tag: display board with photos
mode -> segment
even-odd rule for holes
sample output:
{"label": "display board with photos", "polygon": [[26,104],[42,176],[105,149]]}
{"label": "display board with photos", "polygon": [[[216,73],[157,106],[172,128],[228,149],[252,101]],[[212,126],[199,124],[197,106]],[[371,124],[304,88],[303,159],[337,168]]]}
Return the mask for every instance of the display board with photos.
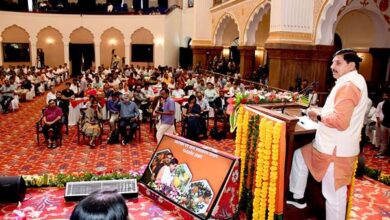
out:
{"label": "display board with photos", "polygon": [[[211,217],[231,217],[238,208],[239,159],[231,155],[200,144],[174,135],[165,135],[157,147],[139,183],[149,192],[145,193],[150,196],[151,192],[173,204],[172,208],[178,207],[196,218],[205,219]],[[187,215],[182,212],[185,217]],[[159,202],[162,199],[158,198]]]}

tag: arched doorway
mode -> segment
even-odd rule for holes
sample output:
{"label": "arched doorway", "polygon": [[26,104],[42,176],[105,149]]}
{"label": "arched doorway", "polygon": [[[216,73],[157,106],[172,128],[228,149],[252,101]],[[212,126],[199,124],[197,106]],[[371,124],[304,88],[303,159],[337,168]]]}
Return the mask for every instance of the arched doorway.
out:
{"label": "arched doorway", "polygon": [[69,54],[70,62],[71,64],[72,76],[77,76],[81,73],[81,69],[86,69],[91,67],[94,60],[95,60],[94,41],[94,37],[91,31],[83,27],[79,27],[73,31],[70,35]]}
{"label": "arched doorway", "polygon": [[42,51],[43,54],[37,54],[37,58],[39,62],[37,60],[37,66],[40,67],[43,65],[46,65],[52,67],[58,66],[64,64],[64,44],[62,40],[63,36],[58,30],[50,26],[40,30],[37,36],[38,41],[37,42],[37,51]]}
{"label": "arched doorway", "polygon": [[188,67],[193,65],[193,55],[191,47],[192,38],[188,37],[187,36],[184,40],[184,46],[180,47],[179,56],[179,64],[181,68],[187,69]]}
{"label": "arched doorway", "polygon": [[[151,31],[143,27],[142,27],[133,32],[131,36],[131,62],[133,65],[148,66],[153,66],[154,60],[154,37]],[[157,41],[156,43],[161,43]]]}
{"label": "arched doorway", "polygon": [[236,70],[240,64],[240,53],[238,49],[240,32],[236,21],[232,14],[225,14],[220,20],[215,32],[214,37],[214,45],[223,47],[222,55],[219,59],[216,57],[211,57],[213,65],[213,70],[224,74],[229,71],[228,66],[228,62],[233,62]]}
{"label": "arched doorway", "polygon": [[112,66],[113,59],[114,55],[118,56],[120,61],[118,65],[119,67],[124,64],[125,56],[125,49],[124,36],[121,31],[115,28],[111,27],[105,31],[104,32],[101,36],[100,53],[101,63],[105,66]]}
{"label": "arched doorway", "polygon": [[[342,1],[329,2],[325,3],[319,17],[320,18],[316,27],[316,31],[315,40],[316,44],[333,45],[337,46],[341,40],[343,48],[352,48],[356,50],[363,59],[359,71],[366,79],[369,85],[373,88],[377,88],[387,80],[386,76],[389,75],[390,41],[390,33],[388,30],[390,27],[390,22],[387,21],[386,16],[389,17],[388,11],[383,11],[379,1],[367,0],[364,5],[361,1],[347,1],[346,3]],[[328,78],[332,78],[330,75]],[[338,35],[340,39],[336,36]]]}
{"label": "arched doorway", "polygon": [[16,65],[31,65],[31,56],[29,35],[26,30],[16,25],[8,27],[1,33],[2,41],[1,49],[3,53],[3,66]]}

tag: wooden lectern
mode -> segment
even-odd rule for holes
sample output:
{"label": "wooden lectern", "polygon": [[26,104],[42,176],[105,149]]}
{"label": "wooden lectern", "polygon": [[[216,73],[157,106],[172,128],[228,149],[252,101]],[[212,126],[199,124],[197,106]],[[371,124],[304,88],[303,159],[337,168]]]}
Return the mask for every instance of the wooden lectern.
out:
{"label": "wooden lectern", "polygon": [[314,129],[306,129],[299,121],[298,117],[302,116],[301,114],[301,110],[307,107],[294,103],[268,103],[270,104],[252,105],[247,105],[249,108],[271,116],[277,119],[284,121],[286,124],[286,150],[285,148],[286,155],[285,159],[283,199],[283,213],[274,213],[283,216],[283,219],[308,219],[312,218],[321,219],[325,219],[325,201],[321,191],[321,183],[315,181],[310,174],[309,177],[305,194],[308,206],[304,209],[299,209],[291,205],[286,204],[286,196],[289,190],[289,177],[291,169],[293,154],[295,150],[311,142],[314,138],[316,130]]}

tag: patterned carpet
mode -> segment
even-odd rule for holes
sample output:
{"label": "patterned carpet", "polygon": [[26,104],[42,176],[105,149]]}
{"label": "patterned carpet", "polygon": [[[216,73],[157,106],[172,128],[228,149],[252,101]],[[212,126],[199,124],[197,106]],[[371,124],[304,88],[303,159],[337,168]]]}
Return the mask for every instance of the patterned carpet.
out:
{"label": "patterned carpet", "polygon": [[[29,102],[20,104],[20,109],[16,112],[0,116],[0,148],[2,152],[0,156],[0,175],[18,175],[52,173],[93,172],[108,172],[116,170],[127,171],[138,171],[147,164],[156,146],[156,142],[148,124],[141,124],[141,140],[137,139],[125,147],[118,144],[110,145],[106,144],[109,127],[105,125],[104,130],[103,143],[95,148],[90,148],[89,146],[77,143],[77,132],[75,127],[69,127],[69,135],[64,137],[62,146],[55,149],[49,149],[42,143],[39,147],[36,141],[35,122],[39,119],[45,100],[45,96],[40,96]],[[24,212],[28,219],[51,219],[68,218],[75,203],[66,203],[63,199],[63,188],[33,188],[28,190],[25,202],[18,208],[13,204],[0,204],[0,218],[11,219],[16,219],[14,211],[18,210]],[[367,178],[357,180],[353,201],[352,219],[390,219],[390,207],[389,203],[390,195],[389,187]],[[141,195],[138,200],[128,201],[128,206],[136,219],[174,219],[170,213],[163,211],[150,200]],[[383,160],[373,159],[374,151],[368,148],[365,151],[367,164],[373,168],[385,170],[386,173],[390,173],[388,158]],[[231,138],[220,141],[208,139],[202,142],[206,145],[231,153],[234,149],[234,142]],[[44,142],[42,134],[40,141]]]}

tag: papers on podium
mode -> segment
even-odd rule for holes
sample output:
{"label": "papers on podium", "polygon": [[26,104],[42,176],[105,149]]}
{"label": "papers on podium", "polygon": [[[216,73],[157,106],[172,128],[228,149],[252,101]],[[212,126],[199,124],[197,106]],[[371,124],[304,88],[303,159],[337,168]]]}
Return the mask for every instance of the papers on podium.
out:
{"label": "papers on podium", "polygon": [[298,124],[302,127],[307,130],[311,130],[314,129],[316,130],[318,126],[317,122],[312,121],[309,117],[305,116],[298,117],[299,119],[299,120]]}

